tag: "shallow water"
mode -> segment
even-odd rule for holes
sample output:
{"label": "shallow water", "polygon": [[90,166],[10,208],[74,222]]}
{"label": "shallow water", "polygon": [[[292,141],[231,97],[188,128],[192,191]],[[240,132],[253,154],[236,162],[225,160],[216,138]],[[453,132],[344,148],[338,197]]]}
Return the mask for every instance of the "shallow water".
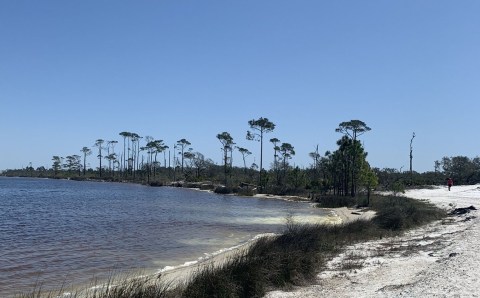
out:
{"label": "shallow water", "polygon": [[295,219],[309,221],[325,214],[322,210],[311,208],[311,204],[268,199],[247,198],[219,195],[194,190],[164,187],[156,188],[132,184],[69,181],[63,180],[17,178],[0,178],[0,297],[9,297],[16,293],[30,291],[40,286],[44,289],[56,289],[64,284],[71,285],[91,284],[94,279],[106,279],[113,271],[134,270],[141,269],[147,272],[156,272],[167,266],[177,266],[217,251],[243,243],[260,233],[281,232],[285,225],[287,217],[291,216]]}

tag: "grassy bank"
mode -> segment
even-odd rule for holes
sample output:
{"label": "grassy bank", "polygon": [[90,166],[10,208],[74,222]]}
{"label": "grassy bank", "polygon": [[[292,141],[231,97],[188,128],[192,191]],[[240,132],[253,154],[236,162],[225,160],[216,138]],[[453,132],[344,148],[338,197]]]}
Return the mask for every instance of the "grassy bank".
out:
{"label": "grassy bank", "polygon": [[[245,253],[230,260],[220,267],[207,267],[197,274],[185,285],[170,287],[157,280],[147,280],[137,279],[126,282],[121,286],[111,287],[105,292],[100,290],[88,294],[88,298],[144,297],[261,297],[269,290],[307,284],[314,280],[315,276],[324,269],[326,262],[341,251],[343,247],[354,243],[391,236],[398,235],[407,230],[445,217],[446,213],[427,202],[401,197],[372,196],[370,200],[370,209],[377,211],[377,216],[371,221],[357,221],[340,225],[301,225],[290,222],[282,235],[274,237],[266,237],[259,240]],[[318,202],[323,207],[331,207],[332,202],[338,204],[331,199]],[[21,296],[27,298],[41,297],[33,294]],[[352,200],[345,200],[345,204],[352,204]],[[59,293],[49,296],[55,297]],[[81,297],[74,295],[70,297]]]}
{"label": "grassy bank", "polygon": [[307,284],[323,269],[327,261],[344,247],[353,243],[397,235],[404,231],[442,218],[446,216],[445,212],[426,202],[400,197],[386,197],[376,196],[371,198],[371,208],[377,212],[377,216],[371,221],[358,221],[336,226],[289,224],[282,235],[274,238],[265,238],[255,244],[248,253],[230,262],[221,268],[208,268],[193,278],[183,291],[183,297],[260,297],[269,290]]}

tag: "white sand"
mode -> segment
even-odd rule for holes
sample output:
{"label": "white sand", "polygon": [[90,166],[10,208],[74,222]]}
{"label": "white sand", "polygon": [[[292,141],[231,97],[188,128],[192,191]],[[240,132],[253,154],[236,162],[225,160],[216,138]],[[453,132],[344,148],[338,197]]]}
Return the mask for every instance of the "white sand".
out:
{"label": "white sand", "polygon": [[[437,222],[409,232],[403,236],[358,244],[347,248],[341,255],[329,262],[327,271],[319,274],[314,285],[296,288],[293,292],[273,291],[267,294],[268,298],[285,297],[480,297],[480,237],[479,233],[480,225],[479,211],[473,211],[464,215],[451,217],[442,222]],[[404,195],[417,199],[426,199],[440,207],[450,210],[456,207],[480,206],[480,185],[473,186],[454,186],[450,192],[446,187],[437,187],[433,189],[410,190]],[[352,269],[339,266],[348,263]]]}
{"label": "white sand", "polygon": [[[338,224],[352,221],[357,220],[368,220],[372,218],[375,214],[375,212],[361,209],[343,207],[341,208],[325,208],[325,210],[330,212],[329,216],[324,217],[313,220],[309,220],[308,222],[299,220],[296,222],[303,223]],[[306,201],[311,202],[311,200],[307,198],[299,196],[281,196],[266,194],[256,194],[255,197],[259,198],[272,199],[276,199],[290,201]]]}

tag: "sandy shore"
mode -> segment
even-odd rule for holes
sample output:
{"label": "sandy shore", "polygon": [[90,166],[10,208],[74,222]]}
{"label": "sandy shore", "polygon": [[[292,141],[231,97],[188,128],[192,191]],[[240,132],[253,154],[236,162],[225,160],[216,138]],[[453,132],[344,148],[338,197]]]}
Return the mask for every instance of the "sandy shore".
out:
{"label": "sandy shore", "polygon": [[[480,247],[480,218],[475,210],[466,214],[452,217],[406,233],[404,236],[357,244],[349,247],[341,254],[329,262],[328,270],[318,275],[314,285],[296,288],[293,292],[273,291],[267,294],[268,298],[287,297],[445,297],[480,297]],[[404,195],[417,199],[426,199],[442,208],[450,210],[461,207],[478,206],[480,199],[480,185],[473,186],[454,186],[450,192],[444,187],[437,187],[430,189],[410,190]],[[344,268],[347,262],[350,268]]]}
{"label": "sandy shore", "polygon": [[[232,258],[247,251],[250,246],[256,241],[253,238],[252,240],[244,244],[221,253],[205,260],[199,261],[187,266],[181,266],[167,271],[161,272],[162,280],[168,284],[180,284],[185,282],[197,272],[201,271],[203,268],[213,266],[220,266],[224,264]],[[354,209],[343,207],[344,208],[324,209],[330,213],[329,215],[318,219],[315,223],[339,224],[356,220],[363,219],[367,220],[372,218],[376,214],[372,211],[367,211],[360,209]],[[301,201],[310,200],[300,197],[290,197],[266,195],[257,195],[257,197],[272,199],[277,199],[297,201]],[[275,234],[267,234],[259,236],[264,237],[272,236]]]}
{"label": "sandy shore", "polygon": [[[254,243],[256,239],[253,239],[246,243],[233,248],[228,249],[227,251],[223,252],[204,260],[197,261],[192,264],[184,266],[180,266],[173,269],[161,272],[161,279],[164,283],[172,285],[176,285],[181,284],[186,282],[196,273],[204,269],[212,266],[215,267],[221,266],[233,258],[237,256],[247,252],[250,246]],[[257,237],[266,237],[273,236],[276,234],[264,234]]]}

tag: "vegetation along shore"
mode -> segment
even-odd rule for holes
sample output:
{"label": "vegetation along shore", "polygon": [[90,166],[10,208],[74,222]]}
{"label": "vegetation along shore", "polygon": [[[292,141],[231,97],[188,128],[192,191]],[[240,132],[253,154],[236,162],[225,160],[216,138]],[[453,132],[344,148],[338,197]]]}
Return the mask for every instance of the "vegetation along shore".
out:
{"label": "vegetation along shore", "polygon": [[[291,163],[296,153],[294,145],[280,140],[276,137],[266,138],[275,132],[276,124],[264,117],[248,121],[249,130],[246,135],[247,140],[258,141],[251,144],[260,147],[260,156],[254,157],[259,163],[251,162],[252,156],[250,149],[236,146],[234,137],[225,131],[217,134],[216,138],[222,150],[222,164],[217,164],[200,152],[194,150],[194,145],[185,138],[181,138],[171,146],[166,145],[166,141],[149,136],[141,136],[137,133],[125,131],[119,133],[120,141],[114,138],[94,140],[93,146],[80,147],[77,154],[65,156],[53,155],[51,165],[34,166],[30,163],[24,168],[3,170],[0,175],[83,180],[92,180],[141,183],[156,186],[168,185],[202,187],[214,189],[219,185],[224,186],[216,190],[222,193],[241,192],[246,195],[257,193],[288,195],[314,196],[327,194],[342,196],[354,196],[359,192],[375,189],[380,190],[402,191],[406,187],[412,187],[424,185],[443,185],[448,177],[454,178],[455,184],[474,184],[480,182],[480,157],[469,158],[465,156],[445,157],[432,161],[435,171],[420,173],[416,172],[413,165],[413,137],[410,141],[410,168],[406,170],[389,168],[372,168],[367,161],[368,154],[359,137],[373,130],[360,120],[353,120],[342,122],[333,130],[342,136],[336,143],[337,149],[321,154],[317,148],[308,154],[312,161],[309,167],[300,168]],[[264,165],[263,157],[268,154],[273,157],[273,162],[268,166]],[[241,166],[233,166],[234,153],[241,158]]]}
{"label": "vegetation along shore", "polygon": [[[232,253],[222,256],[221,261],[216,263],[208,262],[189,269],[178,271],[169,277],[169,273],[140,278],[126,278],[120,281],[114,278],[108,283],[82,290],[70,291],[66,289],[43,294],[50,298],[68,292],[73,297],[260,297],[275,289],[291,289],[295,286],[307,285],[312,282],[317,274],[326,269],[327,262],[336,256],[347,246],[365,241],[397,236],[408,230],[447,217],[446,212],[427,202],[400,196],[387,196],[371,195],[369,210],[374,210],[377,215],[370,220],[361,220],[345,221],[340,224],[330,224],[308,225],[290,222],[281,235],[263,237]],[[320,207],[340,207],[334,199],[320,199],[318,203]],[[349,207],[363,204],[367,197],[359,197],[354,200],[350,200]],[[18,297],[42,297],[38,290]],[[350,214],[364,212],[357,210],[350,210]],[[345,266],[353,265],[346,261]]]}

